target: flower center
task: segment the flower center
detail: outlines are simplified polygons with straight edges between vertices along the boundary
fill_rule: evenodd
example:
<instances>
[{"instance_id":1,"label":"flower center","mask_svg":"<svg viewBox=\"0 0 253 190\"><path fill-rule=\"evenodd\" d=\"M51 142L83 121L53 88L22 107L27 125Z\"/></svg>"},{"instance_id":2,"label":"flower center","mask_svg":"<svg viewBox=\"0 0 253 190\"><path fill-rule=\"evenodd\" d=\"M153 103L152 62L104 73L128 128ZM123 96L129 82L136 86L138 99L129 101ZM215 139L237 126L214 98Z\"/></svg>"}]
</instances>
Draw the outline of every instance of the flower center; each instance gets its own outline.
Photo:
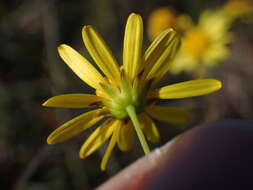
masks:
<instances>
[{"instance_id":1,"label":"flower center","mask_svg":"<svg viewBox=\"0 0 253 190\"><path fill-rule=\"evenodd\" d=\"M203 56L203 55L209 47L210 43L209 43L210 41L208 37L205 32L204 32L198 28L194 28L190 30L186 33L186 35L184 41L184 46L185 50L191 53L194 57L198 57Z\"/></svg>"}]
</instances>

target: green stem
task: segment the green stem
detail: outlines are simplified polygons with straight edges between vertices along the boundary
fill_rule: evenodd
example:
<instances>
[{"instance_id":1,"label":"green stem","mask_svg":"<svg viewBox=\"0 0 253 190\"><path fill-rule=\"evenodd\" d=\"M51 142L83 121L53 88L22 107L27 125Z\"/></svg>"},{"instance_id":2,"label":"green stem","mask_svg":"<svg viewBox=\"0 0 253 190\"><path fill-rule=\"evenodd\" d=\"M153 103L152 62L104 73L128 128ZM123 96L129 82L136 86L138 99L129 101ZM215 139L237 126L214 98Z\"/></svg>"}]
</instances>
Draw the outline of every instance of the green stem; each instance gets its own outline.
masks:
<instances>
[{"instance_id":1,"label":"green stem","mask_svg":"<svg viewBox=\"0 0 253 190\"><path fill-rule=\"evenodd\" d=\"M140 129L140 124L137 117L135 107L131 105L130 105L126 107L126 110L129 116L132 121L137 134L143 149L145 154L148 154L150 151L149 147L146 140L141 128Z\"/></svg>"}]
</instances>

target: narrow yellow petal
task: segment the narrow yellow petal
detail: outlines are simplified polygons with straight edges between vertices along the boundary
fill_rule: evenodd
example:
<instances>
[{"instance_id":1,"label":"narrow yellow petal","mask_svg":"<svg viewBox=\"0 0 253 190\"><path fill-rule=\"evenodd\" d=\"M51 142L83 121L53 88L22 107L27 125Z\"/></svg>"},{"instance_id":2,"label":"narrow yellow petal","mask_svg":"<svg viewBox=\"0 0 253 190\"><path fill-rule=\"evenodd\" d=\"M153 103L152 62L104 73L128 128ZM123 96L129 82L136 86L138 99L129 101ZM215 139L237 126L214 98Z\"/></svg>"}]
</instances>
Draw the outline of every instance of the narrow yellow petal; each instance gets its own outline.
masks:
<instances>
[{"instance_id":1,"label":"narrow yellow petal","mask_svg":"<svg viewBox=\"0 0 253 190\"><path fill-rule=\"evenodd\" d=\"M101 145L102 146L105 141L111 136L113 132L119 124L119 120L114 120L110 119L108 120L94 131L86 141L85 141L80 150L80 158L84 158L88 156L98 149Z\"/></svg>"},{"instance_id":2,"label":"narrow yellow petal","mask_svg":"<svg viewBox=\"0 0 253 190\"><path fill-rule=\"evenodd\" d=\"M190 97L199 96L207 94L214 92L218 90L222 87L222 83L220 81L213 79L201 79L197 80L193 80L179 83L166 86L151 92L149 96L154 98L167 99L177 99Z\"/></svg>"},{"instance_id":3,"label":"narrow yellow petal","mask_svg":"<svg viewBox=\"0 0 253 190\"><path fill-rule=\"evenodd\" d=\"M106 166L110 156L117 142L118 130L117 128L115 131L114 131L108 146L104 155L101 162L101 166L100 166L102 171L105 171L106 170Z\"/></svg>"},{"instance_id":4,"label":"narrow yellow petal","mask_svg":"<svg viewBox=\"0 0 253 190\"><path fill-rule=\"evenodd\" d=\"M152 105L147 107L146 106L145 110L152 118L165 122L173 124L183 124L189 121L190 121L190 114L184 110L174 107L164 107Z\"/></svg>"},{"instance_id":5,"label":"narrow yellow petal","mask_svg":"<svg viewBox=\"0 0 253 190\"><path fill-rule=\"evenodd\" d=\"M142 68L143 64L142 63L141 57L142 51L143 29L143 24L141 16L136 14L132 13L129 17L126 24L124 40L123 55L123 67L127 75L131 81L136 77Z\"/></svg>"},{"instance_id":6,"label":"narrow yellow petal","mask_svg":"<svg viewBox=\"0 0 253 190\"><path fill-rule=\"evenodd\" d=\"M87 94L66 94L64 95L60 95L52 97L43 103L43 106L50 107L71 108L84 108L98 105L105 99L103 98L95 95Z\"/></svg>"},{"instance_id":7,"label":"narrow yellow petal","mask_svg":"<svg viewBox=\"0 0 253 190\"><path fill-rule=\"evenodd\" d=\"M180 39L179 37L173 29L167 29L157 37L146 51L144 55L144 72L142 76L142 80L144 80L148 81L152 79L154 79L157 81L161 79L164 74L168 71L179 48L180 44Z\"/></svg>"},{"instance_id":8,"label":"narrow yellow petal","mask_svg":"<svg viewBox=\"0 0 253 190\"><path fill-rule=\"evenodd\" d=\"M170 54L160 66L159 69L152 71L153 73L154 74L150 73L150 78L154 78L154 80L153 84L157 84L167 73L172 66L173 66L175 58L176 58L177 53L178 53L181 46L181 39L177 34L177 36L174 41L172 46L171 47ZM166 62L167 61L169 62ZM154 76L156 77L153 77Z\"/></svg>"},{"instance_id":9,"label":"narrow yellow petal","mask_svg":"<svg viewBox=\"0 0 253 190\"><path fill-rule=\"evenodd\" d=\"M103 109L97 109L80 115L69 121L65 123L59 127L50 134L47 139L47 143L50 144L54 144L68 139L80 133L86 129L92 126L102 119L103 118L105 114L105 110Z\"/></svg>"},{"instance_id":10,"label":"narrow yellow petal","mask_svg":"<svg viewBox=\"0 0 253 190\"><path fill-rule=\"evenodd\" d=\"M160 135L158 130L154 122L145 114L141 114L140 116L140 120L141 124L143 127L143 129L144 133L148 140L155 144L159 142L160 140Z\"/></svg>"},{"instance_id":11,"label":"narrow yellow petal","mask_svg":"<svg viewBox=\"0 0 253 190\"><path fill-rule=\"evenodd\" d=\"M156 64L160 57L172 42L174 39L176 35L176 33L173 29L169 28L156 37L155 39L148 48L145 52L144 57L144 75L146 76L154 66Z\"/></svg>"},{"instance_id":12,"label":"narrow yellow petal","mask_svg":"<svg viewBox=\"0 0 253 190\"><path fill-rule=\"evenodd\" d=\"M101 89L99 83L104 83L106 82L101 74L97 71L95 67L90 64L88 60L87 60L81 55L79 53L69 46L64 44L63 44L58 47L58 51L60 56L65 62L73 71L76 75L89 85L94 88L97 89Z\"/></svg>"},{"instance_id":13,"label":"narrow yellow petal","mask_svg":"<svg viewBox=\"0 0 253 190\"><path fill-rule=\"evenodd\" d=\"M126 152L131 150L133 146L134 142L134 138L135 134L134 128L131 121L127 121L129 122L125 124L123 122L119 130L118 139L117 138L118 147L119 147L121 151Z\"/></svg>"},{"instance_id":14,"label":"narrow yellow petal","mask_svg":"<svg viewBox=\"0 0 253 190\"><path fill-rule=\"evenodd\" d=\"M82 32L83 39L86 47L92 57L98 66L108 78L112 83L117 85L119 80L120 80L120 75L119 68L117 64L116 60L112 54L111 51L102 38L95 30L92 26L84 26Z\"/></svg>"}]
</instances>

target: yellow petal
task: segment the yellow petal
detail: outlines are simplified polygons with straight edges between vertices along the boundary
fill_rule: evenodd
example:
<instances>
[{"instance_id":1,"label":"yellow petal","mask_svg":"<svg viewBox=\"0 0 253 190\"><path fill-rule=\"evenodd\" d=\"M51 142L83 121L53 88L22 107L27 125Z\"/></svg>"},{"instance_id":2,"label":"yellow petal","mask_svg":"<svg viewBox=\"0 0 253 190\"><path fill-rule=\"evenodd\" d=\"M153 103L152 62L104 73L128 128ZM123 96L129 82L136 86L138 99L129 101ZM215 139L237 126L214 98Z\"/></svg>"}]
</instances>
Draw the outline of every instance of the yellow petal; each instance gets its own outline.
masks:
<instances>
[{"instance_id":1,"label":"yellow petal","mask_svg":"<svg viewBox=\"0 0 253 190\"><path fill-rule=\"evenodd\" d=\"M183 124L189 121L190 119L190 114L187 112L179 108L173 107L164 107L152 105L147 107L146 106L145 110L152 118L165 122L173 124Z\"/></svg>"},{"instance_id":2,"label":"yellow petal","mask_svg":"<svg viewBox=\"0 0 253 190\"><path fill-rule=\"evenodd\" d=\"M179 37L173 29L167 29L156 38L147 50L144 55L144 72L142 78L142 80L144 80L148 81L152 79L159 80L161 79L163 75L167 72L170 67L173 60L177 52L180 45L180 39Z\"/></svg>"},{"instance_id":3,"label":"yellow petal","mask_svg":"<svg viewBox=\"0 0 253 190\"><path fill-rule=\"evenodd\" d=\"M154 122L145 114L141 114L140 116L140 120L141 124L143 127L143 129L144 133L148 140L155 144L159 142L160 140L160 135L158 130Z\"/></svg>"},{"instance_id":4,"label":"yellow petal","mask_svg":"<svg viewBox=\"0 0 253 190\"><path fill-rule=\"evenodd\" d=\"M54 144L68 139L76 135L95 124L103 118L105 114L105 110L103 109L97 109L99 110L94 110L80 115L69 121L65 123L52 132L47 139L47 143L50 144Z\"/></svg>"},{"instance_id":5,"label":"yellow petal","mask_svg":"<svg viewBox=\"0 0 253 190\"><path fill-rule=\"evenodd\" d=\"M106 166L110 156L117 142L118 130L118 129L114 131L108 146L101 162L101 166L100 166L102 171L106 170Z\"/></svg>"},{"instance_id":6,"label":"yellow petal","mask_svg":"<svg viewBox=\"0 0 253 190\"><path fill-rule=\"evenodd\" d=\"M111 52L111 51L102 38L95 30L92 26L84 26L82 32L83 39L86 47L92 57L99 67L112 83L117 85L119 80L120 80L120 75L119 68L116 61Z\"/></svg>"},{"instance_id":7,"label":"yellow petal","mask_svg":"<svg viewBox=\"0 0 253 190\"><path fill-rule=\"evenodd\" d=\"M92 87L96 89L101 89L99 83L104 83L106 82L103 77L96 69L96 68L91 65L88 60L87 60L81 55L79 53L69 46L64 44L63 44L58 47L58 51L60 56L65 62L72 70L73 72L85 82Z\"/></svg>"},{"instance_id":8,"label":"yellow petal","mask_svg":"<svg viewBox=\"0 0 253 190\"><path fill-rule=\"evenodd\" d=\"M111 136L113 132L119 124L120 123L119 120L107 120L107 121L95 130L85 142L82 146L80 152L80 158L84 158L88 156L98 149L101 145L102 146L105 141Z\"/></svg>"},{"instance_id":9,"label":"yellow petal","mask_svg":"<svg viewBox=\"0 0 253 190\"><path fill-rule=\"evenodd\" d=\"M214 92L218 90L222 87L222 83L220 81L213 79L201 79L197 80L193 80L179 83L166 86L151 92L149 96L154 98L167 99L177 99L190 97L199 96L207 94Z\"/></svg>"},{"instance_id":10,"label":"yellow petal","mask_svg":"<svg viewBox=\"0 0 253 190\"><path fill-rule=\"evenodd\" d=\"M153 84L157 84L167 73L172 66L173 66L174 62L174 61L179 50L181 46L181 40L178 35L177 37L174 41L172 46L171 47L171 52L168 58L161 64L160 68L153 72L154 76L154 80ZM152 74L150 74L151 76L149 77L153 78ZM166 64L167 59L168 61Z\"/></svg>"},{"instance_id":11,"label":"yellow petal","mask_svg":"<svg viewBox=\"0 0 253 190\"><path fill-rule=\"evenodd\" d=\"M127 124L122 123L121 128L120 126L117 142L119 147L121 151L126 152L131 150L133 146L134 142L134 137L135 133L134 128L131 121L130 122L129 120Z\"/></svg>"},{"instance_id":12,"label":"yellow petal","mask_svg":"<svg viewBox=\"0 0 253 190\"><path fill-rule=\"evenodd\" d=\"M141 58L142 50L143 28L143 24L141 16L136 14L132 13L129 17L126 24L124 40L123 55L123 67L127 75L131 81L136 77L142 68L142 62Z\"/></svg>"},{"instance_id":13,"label":"yellow petal","mask_svg":"<svg viewBox=\"0 0 253 190\"><path fill-rule=\"evenodd\" d=\"M65 95L61 95L55 96L47 100L47 101L43 103L43 106L50 107L70 108L84 108L94 106L99 104L104 98L95 95L87 94L67 94Z\"/></svg>"},{"instance_id":14,"label":"yellow petal","mask_svg":"<svg viewBox=\"0 0 253 190\"><path fill-rule=\"evenodd\" d=\"M172 43L176 36L176 32L172 29L167 29L159 35L158 35L145 52L144 57L144 74L145 76L148 75L151 70L155 65L159 59L168 47L169 45L170 47Z\"/></svg>"}]
</instances>

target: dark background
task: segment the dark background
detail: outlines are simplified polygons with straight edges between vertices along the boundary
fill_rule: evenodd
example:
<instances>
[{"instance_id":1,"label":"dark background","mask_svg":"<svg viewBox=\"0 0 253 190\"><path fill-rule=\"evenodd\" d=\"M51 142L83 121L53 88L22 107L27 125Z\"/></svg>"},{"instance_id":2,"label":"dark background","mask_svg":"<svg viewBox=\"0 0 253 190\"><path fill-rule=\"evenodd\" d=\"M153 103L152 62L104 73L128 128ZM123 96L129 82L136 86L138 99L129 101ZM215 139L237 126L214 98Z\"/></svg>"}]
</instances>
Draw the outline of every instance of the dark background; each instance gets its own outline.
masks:
<instances>
[{"instance_id":1,"label":"dark background","mask_svg":"<svg viewBox=\"0 0 253 190\"><path fill-rule=\"evenodd\" d=\"M62 43L70 45L91 60L82 42L81 31L83 25L92 24L99 32L111 48L117 58L121 60L122 45L125 23L128 16L132 11L142 15L145 28L148 16L152 10L161 6L173 6L178 13L186 13L191 15L195 21L203 9L219 7L226 1L218 0L166 0L127 0L41 0L0 0L0 7L0 189L48 190L93 189L139 157L143 155L142 151L137 142L133 151L129 153L122 153L116 148L113 153L106 172L100 172L100 163L104 147L96 153L84 160L80 160L78 156L80 146L90 133L92 129L69 141L56 145L46 145L46 138L57 126L82 112L87 110L74 110L45 108L40 106L45 100L54 95L68 93L83 93L92 92L92 89L82 82L63 62L57 54L57 46ZM174 101L173 104L184 108L193 114L193 121L185 126L176 126L158 123L162 138L160 146L184 130L203 123L231 118L249 120L253 118L253 90L252 86L253 60L253 23L237 21L233 26L234 39L230 45L231 55L228 60L222 63L214 70L208 73L207 77L217 78L223 82L223 89L217 93L203 97ZM182 74L177 76L171 76L167 78L168 83L177 82L192 79L188 74ZM145 49L149 42L144 28Z\"/></svg>"}]
</instances>

